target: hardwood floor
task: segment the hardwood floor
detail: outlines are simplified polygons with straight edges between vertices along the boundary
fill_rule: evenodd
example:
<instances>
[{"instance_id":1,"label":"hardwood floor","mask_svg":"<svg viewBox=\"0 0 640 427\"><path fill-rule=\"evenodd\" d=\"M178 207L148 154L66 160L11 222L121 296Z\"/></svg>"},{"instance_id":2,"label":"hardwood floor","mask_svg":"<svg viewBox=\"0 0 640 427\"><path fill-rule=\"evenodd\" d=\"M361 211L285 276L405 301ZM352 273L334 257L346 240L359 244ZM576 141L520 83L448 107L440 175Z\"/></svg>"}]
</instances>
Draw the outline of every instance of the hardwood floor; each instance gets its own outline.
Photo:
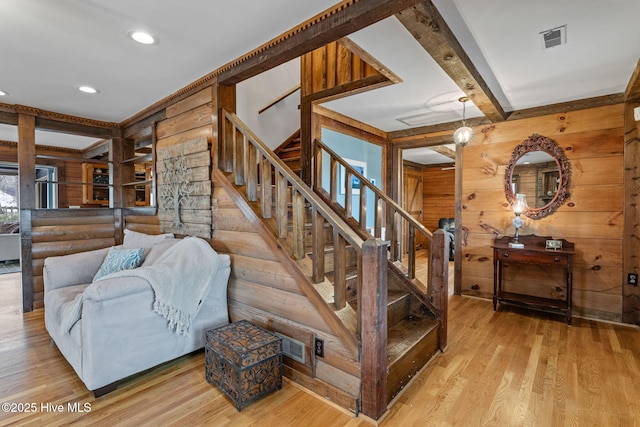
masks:
<instances>
[{"instance_id":1,"label":"hardwood floor","mask_svg":"<svg viewBox=\"0 0 640 427\"><path fill-rule=\"evenodd\" d=\"M451 295L449 310L449 347L426 367L397 399L380 424L384 426L473 426L488 425L511 426L640 426L640 331L636 328L575 318L573 326L567 326L563 317L504 306L494 313L490 301ZM117 391L96 399L89 393L49 339L43 324L43 311L21 314L19 274L0 275L0 402L18 405L34 403L35 413L0 411L0 425L115 425L302 426L341 426L356 427L372 425L364 416L356 418L286 380L282 389L237 412L228 399L204 379L204 358L202 352L180 358L127 381ZM68 404L86 407L90 412L70 412ZM62 412L53 412L57 405L63 405Z\"/></svg>"}]
</instances>

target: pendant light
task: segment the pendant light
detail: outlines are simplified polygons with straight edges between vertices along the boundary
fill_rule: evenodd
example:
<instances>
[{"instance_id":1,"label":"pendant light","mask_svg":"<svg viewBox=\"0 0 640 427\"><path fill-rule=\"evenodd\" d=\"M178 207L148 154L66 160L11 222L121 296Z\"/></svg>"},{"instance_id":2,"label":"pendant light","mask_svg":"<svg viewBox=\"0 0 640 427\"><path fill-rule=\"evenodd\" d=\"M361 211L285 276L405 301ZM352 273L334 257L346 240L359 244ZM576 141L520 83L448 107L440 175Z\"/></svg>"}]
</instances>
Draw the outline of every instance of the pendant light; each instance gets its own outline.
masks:
<instances>
[{"instance_id":1,"label":"pendant light","mask_svg":"<svg viewBox=\"0 0 640 427\"><path fill-rule=\"evenodd\" d=\"M453 137L454 141L457 146L463 147L470 143L473 137L473 129L466 126L465 120L466 110L466 103L470 99L467 97L462 97L458 99L463 105L463 110L462 127L459 128L454 132Z\"/></svg>"}]
</instances>

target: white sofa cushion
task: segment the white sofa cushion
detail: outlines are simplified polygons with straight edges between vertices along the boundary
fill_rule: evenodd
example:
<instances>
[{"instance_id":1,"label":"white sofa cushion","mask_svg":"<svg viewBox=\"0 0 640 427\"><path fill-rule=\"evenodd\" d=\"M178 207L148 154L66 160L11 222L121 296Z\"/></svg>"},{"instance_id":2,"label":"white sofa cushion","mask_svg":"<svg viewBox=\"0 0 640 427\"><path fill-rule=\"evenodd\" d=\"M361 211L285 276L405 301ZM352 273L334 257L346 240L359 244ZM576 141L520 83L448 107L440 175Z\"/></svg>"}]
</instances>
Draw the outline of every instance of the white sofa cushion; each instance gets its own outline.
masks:
<instances>
[{"instance_id":1,"label":"white sofa cushion","mask_svg":"<svg viewBox=\"0 0 640 427\"><path fill-rule=\"evenodd\" d=\"M142 233L127 229L125 229L124 232L123 247L128 249L135 248L142 248L149 249L158 243L160 243L166 239L171 239L175 237L173 233L168 233L155 235L151 235Z\"/></svg>"}]
</instances>

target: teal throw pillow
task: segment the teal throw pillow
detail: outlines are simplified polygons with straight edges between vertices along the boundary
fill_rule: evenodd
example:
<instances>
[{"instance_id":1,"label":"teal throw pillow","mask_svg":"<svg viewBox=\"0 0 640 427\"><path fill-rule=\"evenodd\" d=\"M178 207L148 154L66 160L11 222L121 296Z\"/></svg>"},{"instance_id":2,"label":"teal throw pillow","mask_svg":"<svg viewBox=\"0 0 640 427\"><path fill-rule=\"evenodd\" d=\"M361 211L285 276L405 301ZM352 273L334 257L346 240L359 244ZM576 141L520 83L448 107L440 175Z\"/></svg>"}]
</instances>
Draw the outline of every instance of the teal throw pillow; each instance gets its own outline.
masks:
<instances>
[{"instance_id":1,"label":"teal throw pillow","mask_svg":"<svg viewBox=\"0 0 640 427\"><path fill-rule=\"evenodd\" d=\"M122 249L111 247L99 270L93 278L92 282L95 282L104 276L118 271L137 268L141 265L144 257L144 248L128 249Z\"/></svg>"}]
</instances>

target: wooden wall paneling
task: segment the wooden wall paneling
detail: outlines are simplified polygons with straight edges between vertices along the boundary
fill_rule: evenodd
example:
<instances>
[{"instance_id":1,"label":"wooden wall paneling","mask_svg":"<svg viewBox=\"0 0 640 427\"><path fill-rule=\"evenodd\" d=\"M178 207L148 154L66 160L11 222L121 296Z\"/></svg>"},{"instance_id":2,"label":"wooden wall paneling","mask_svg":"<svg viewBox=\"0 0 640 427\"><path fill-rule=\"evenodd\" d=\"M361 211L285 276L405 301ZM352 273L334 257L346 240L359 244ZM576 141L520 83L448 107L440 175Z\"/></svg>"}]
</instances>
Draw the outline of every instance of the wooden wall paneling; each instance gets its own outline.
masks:
<instances>
[{"instance_id":1,"label":"wooden wall paneling","mask_svg":"<svg viewBox=\"0 0 640 427\"><path fill-rule=\"evenodd\" d=\"M455 218L455 169L443 170L439 167L430 167L422 169L423 187L423 224L431 231L438 229L438 223L440 218Z\"/></svg>"},{"instance_id":2,"label":"wooden wall paneling","mask_svg":"<svg viewBox=\"0 0 640 427\"><path fill-rule=\"evenodd\" d=\"M633 109L640 106L640 77L640 64L636 69L630 87L627 92L634 94L635 98L628 98L625 108L624 172L624 217L625 221L624 234L626 238L623 245L623 297L622 318L624 322L640 324L640 287L637 280L635 286L627 283L627 274L635 274L637 279L640 272L640 204L639 190L640 174L640 136L639 125L634 118Z\"/></svg>"},{"instance_id":3,"label":"wooden wall paneling","mask_svg":"<svg viewBox=\"0 0 640 427\"><path fill-rule=\"evenodd\" d=\"M492 260L491 245L496 235L513 235L514 230L511 222L513 215L504 195L504 168L514 147L534 132L553 138L563 148L571 165L570 198L550 216L539 220L526 219L521 233L553 236L575 242L577 253L574 259L574 312L609 320L622 320L621 270L614 259L621 252L624 239L623 178L623 134L620 104L586 110L484 126L480 131L476 130L476 140L464 148L462 204L461 217L465 232L466 245L462 247L462 291L466 294L486 297L492 294ZM525 286L536 292L550 288L544 284L527 285L525 275L513 279L514 286ZM543 276L537 276L542 283Z\"/></svg>"}]
</instances>

